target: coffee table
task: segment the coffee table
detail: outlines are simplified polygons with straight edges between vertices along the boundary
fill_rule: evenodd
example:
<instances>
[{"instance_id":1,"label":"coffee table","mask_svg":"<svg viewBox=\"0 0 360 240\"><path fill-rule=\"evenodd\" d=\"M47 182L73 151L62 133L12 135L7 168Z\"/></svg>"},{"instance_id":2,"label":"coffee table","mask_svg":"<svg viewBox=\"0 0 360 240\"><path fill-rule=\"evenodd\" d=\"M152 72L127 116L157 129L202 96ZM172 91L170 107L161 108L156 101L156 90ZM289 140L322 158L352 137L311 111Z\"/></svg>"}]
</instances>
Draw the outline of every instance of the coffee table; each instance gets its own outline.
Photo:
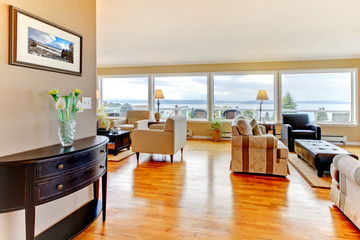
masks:
<instances>
[{"instance_id":1,"label":"coffee table","mask_svg":"<svg viewBox=\"0 0 360 240\"><path fill-rule=\"evenodd\" d=\"M116 156L121 149L128 148L126 149L130 150L130 131L124 131L120 130L116 132L103 132L99 131L98 130L97 135L101 135L106 136L109 138L108 149L109 152Z\"/></svg>"},{"instance_id":2,"label":"coffee table","mask_svg":"<svg viewBox=\"0 0 360 240\"><path fill-rule=\"evenodd\" d=\"M318 177L322 177L324 171L329 171L331 163L332 163L333 157L339 154L347 154L357 159L359 158L355 155L333 144L323 140L296 139L295 142L295 151L298 155L298 156L306 161L313 167L317 170Z\"/></svg>"}]
</instances>

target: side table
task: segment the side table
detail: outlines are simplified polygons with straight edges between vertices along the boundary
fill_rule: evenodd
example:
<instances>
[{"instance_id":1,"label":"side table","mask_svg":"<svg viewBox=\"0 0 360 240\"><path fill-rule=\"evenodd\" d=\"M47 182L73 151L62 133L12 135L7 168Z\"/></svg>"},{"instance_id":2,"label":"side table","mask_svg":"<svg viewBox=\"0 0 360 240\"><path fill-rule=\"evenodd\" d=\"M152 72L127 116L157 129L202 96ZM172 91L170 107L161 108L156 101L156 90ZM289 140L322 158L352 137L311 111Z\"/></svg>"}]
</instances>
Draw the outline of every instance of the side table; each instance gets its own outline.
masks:
<instances>
[{"instance_id":1,"label":"side table","mask_svg":"<svg viewBox=\"0 0 360 240\"><path fill-rule=\"evenodd\" d=\"M130 150L130 131L124 131L120 130L116 132L111 132L105 133L101 131L98 131L97 134L105 136L109 138L108 149L109 152L116 156L121 149L128 148L126 149Z\"/></svg>"},{"instance_id":2,"label":"side table","mask_svg":"<svg viewBox=\"0 0 360 240\"><path fill-rule=\"evenodd\" d=\"M157 121L159 122L153 121L148 121L148 128L150 125L157 124L165 124L165 121Z\"/></svg>"},{"instance_id":3,"label":"side table","mask_svg":"<svg viewBox=\"0 0 360 240\"><path fill-rule=\"evenodd\" d=\"M275 123L259 123L259 124L264 126L266 130L266 134L267 133L270 131L272 131L273 135L276 136L276 127Z\"/></svg>"}]
</instances>

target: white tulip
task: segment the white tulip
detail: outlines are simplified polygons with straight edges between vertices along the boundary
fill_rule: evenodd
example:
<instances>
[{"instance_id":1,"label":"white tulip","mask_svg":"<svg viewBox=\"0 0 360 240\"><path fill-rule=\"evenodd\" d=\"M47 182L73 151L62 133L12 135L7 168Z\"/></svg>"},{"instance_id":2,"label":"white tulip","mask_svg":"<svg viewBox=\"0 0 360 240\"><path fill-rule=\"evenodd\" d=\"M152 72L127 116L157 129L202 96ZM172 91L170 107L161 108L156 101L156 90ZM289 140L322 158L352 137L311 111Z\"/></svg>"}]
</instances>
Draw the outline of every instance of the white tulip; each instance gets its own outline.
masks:
<instances>
[{"instance_id":1,"label":"white tulip","mask_svg":"<svg viewBox=\"0 0 360 240\"><path fill-rule=\"evenodd\" d=\"M78 112L83 112L84 110L82 102L79 100L78 101L76 105L76 108L78 108Z\"/></svg>"},{"instance_id":2,"label":"white tulip","mask_svg":"<svg viewBox=\"0 0 360 240\"><path fill-rule=\"evenodd\" d=\"M55 107L57 110L61 110L65 108L65 102L64 98L60 97L62 98L59 98L55 105Z\"/></svg>"}]
</instances>

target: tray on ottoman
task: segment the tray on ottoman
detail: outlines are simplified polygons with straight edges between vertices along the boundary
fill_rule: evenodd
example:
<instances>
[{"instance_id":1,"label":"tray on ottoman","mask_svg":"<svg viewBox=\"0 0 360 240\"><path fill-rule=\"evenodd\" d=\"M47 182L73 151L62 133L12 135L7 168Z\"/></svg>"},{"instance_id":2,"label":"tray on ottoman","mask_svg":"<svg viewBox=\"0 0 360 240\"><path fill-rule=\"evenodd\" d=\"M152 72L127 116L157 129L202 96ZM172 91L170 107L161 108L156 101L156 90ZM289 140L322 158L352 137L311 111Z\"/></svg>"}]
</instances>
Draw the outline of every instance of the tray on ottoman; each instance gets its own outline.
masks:
<instances>
[{"instance_id":1,"label":"tray on ottoman","mask_svg":"<svg viewBox=\"0 0 360 240\"><path fill-rule=\"evenodd\" d=\"M313 167L317 170L318 177L322 177L324 171L329 171L331 163L332 163L333 157L339 154L347 154L357 159L359 158L355 155L333 144L323 140L315 140L295 139L295 151L298 155L300 157L309 163Z\"/></svg>"}]
</instances>

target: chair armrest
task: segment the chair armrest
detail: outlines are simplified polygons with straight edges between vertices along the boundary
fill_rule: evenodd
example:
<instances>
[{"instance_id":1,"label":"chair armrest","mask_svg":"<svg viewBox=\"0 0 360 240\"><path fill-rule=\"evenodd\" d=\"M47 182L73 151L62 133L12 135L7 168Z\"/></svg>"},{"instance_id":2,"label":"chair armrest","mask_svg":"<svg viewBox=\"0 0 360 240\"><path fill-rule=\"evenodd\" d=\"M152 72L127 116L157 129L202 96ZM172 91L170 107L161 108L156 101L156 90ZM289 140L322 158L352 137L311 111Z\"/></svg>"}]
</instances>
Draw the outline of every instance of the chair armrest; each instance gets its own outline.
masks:
<instances>
[{"instance_id":1,"label":"chair armrest","mask_svg":"<svg viewBox=\"0 0 360 240\"><path fill-rule=\"evenodd\" d=\"M126 119L124 118L125 119L112 120L114 127L117 127L118 125L125 124L126 123Z\"/></svg>"},{"instance_id":2,"label":"chair armrest","mask_svg":"<svg viewBox=\"0 0 360 240\"><path fill-rule=\"evenodd\" d=\"M336 155L333 159L333 161L330 168L330 173L332 178L336 180L336 182L339 182L339 172L338 163L340 159L346 156L349 156L345 154L338 154L340 155Z\"/></svg>"},{"instance_id":3,"label":"chair armrest","mask_svg":"<svg viewBox=\"0 0 360 240\"><path fill-rule=\"evenodd\" d=\"M241 135L237 136L232 136L232 147L237 147L241 148L245 147L252 148L265 149L263 148L270 149L276 149L278 145L278 141L276 137L272 135L268 134L270 135L252 136L245 136Z\"/></svg>"},{"instance_id":4,"label":"chair armrest","mask_svg":"<svg viewBox=\"0 0 360 240\"><path fill-rule=\"evenodd\" d=\"M317 125L309 125L308 128L316 132L316 139L320 140L321 138L321 127Z\"/></svg>"},{"instance_id":5,"label":"chair armrest","mask_svg":"<svg viewBox=\"0 0 360 240\"><path fill-rule=\"evenodd\" d=\"M360 186L360 161L350 156L346 155L341 157L340 158L337 163L339 171L341 174L345 175L346 179L352 180L355 183Z\"/></svg>"},{"instance_id":6,"label":"chair armrest","mask_svg":"<svg viewBox=\"0 0 360 240\"><path fill-rule=\"evenodd\" d=\"M290 140L291 142L292 134L292 126L289 124L282 124L281 129L281 140L289 149L289 147L291 143Z\"/></svg>"},{"instance_id":7,"label":"chair armrest","mask_svg":"<svg viewBox=\"0 0 360 240\"><path fill-rule=\"evenodd\" d=\"M134 129L148 129L148 120L138 120L140 121L135 121L134 124Z\"/></svg>"}]
</instances>

